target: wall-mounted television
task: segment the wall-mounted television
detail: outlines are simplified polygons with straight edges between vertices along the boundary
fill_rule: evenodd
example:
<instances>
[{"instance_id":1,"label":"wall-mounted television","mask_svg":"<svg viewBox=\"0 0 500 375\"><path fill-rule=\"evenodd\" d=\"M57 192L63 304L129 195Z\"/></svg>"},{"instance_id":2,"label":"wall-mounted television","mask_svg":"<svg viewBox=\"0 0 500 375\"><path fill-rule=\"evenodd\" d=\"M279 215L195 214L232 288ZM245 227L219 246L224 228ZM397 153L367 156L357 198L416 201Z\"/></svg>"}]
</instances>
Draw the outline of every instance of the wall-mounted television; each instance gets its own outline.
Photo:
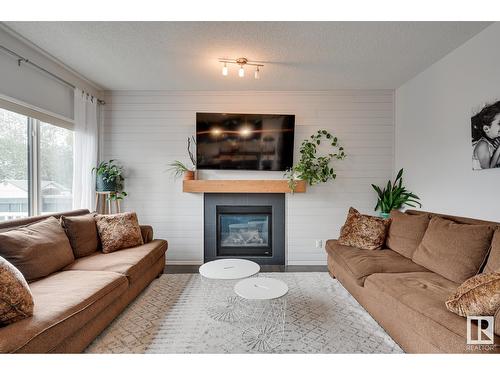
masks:
<instances>
[{"instance_id":1,"label":"wall-mounted television","mask_svg":"<svg viewBox=\"0 0 500 375\"><path fill-rule=\"evenodd\" d=\"M197 169L232 170L256 170L283 171L293 166L294 133L295 121L295 115L213 113L196 113Z\"/></svg>"}]
</instances>

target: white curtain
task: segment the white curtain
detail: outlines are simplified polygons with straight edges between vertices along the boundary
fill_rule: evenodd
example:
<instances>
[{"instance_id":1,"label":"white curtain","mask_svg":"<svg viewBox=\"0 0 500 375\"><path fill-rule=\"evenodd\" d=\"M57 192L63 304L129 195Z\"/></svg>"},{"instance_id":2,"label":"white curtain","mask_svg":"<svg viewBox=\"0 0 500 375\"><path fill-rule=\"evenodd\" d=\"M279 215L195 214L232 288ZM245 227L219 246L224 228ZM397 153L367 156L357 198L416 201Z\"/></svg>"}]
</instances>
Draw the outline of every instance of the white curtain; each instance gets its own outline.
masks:
<instances>
[{"instance_id":1,"label":"white curtain","mask_svg":"<svg viewBox=\"0 0 500 375\"><path fill-rule=\"evenodd\" d=\"M75 88L74 93L74 141L73 164L73 209L86 208L92 211L95 209L95 174L91 171L97 164L98 159L99 129L99 122L97 104L97 98L93 98L82 91L81 89Z\"/></svg>"}]
</instances>

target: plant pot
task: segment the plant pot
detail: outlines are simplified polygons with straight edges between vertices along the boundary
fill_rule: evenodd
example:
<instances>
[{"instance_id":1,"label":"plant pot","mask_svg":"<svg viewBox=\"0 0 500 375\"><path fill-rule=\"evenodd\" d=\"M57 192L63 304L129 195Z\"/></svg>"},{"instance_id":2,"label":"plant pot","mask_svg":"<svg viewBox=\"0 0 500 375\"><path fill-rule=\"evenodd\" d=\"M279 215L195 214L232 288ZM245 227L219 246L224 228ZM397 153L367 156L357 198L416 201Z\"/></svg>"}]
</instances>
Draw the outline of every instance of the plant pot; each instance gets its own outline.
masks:
<instances>
[{"instance_id":1,"label":"plant pot","mask_svg":"<svg viewBox=\"0 0 500 375\"><path fill-rule=\"evenodd\" d=\"M186 180L194 180L195 178L195 172L193 171L186 171L185 173L184 171L184 175L183 179Z\"/></svg>"},{"instance_id":2,"label":"plant pot","mask_svg":"<svg viewBox=\"0 0 500 375\"><path fill-rule=\"evenodd\" d=\"M390 217L390 213L384 212L380 212L379 215L381 218L388 219Z\"/></svg>"},{"instance_id":3,"label":"plant pot","mask_svg":"<svg viewBox=\"0 0 500 375\"><path fill-rule=\"evenodd\" d=\"M96 178L96 191L101 192L114 192L117 190L117 186L116 181L106 181L103 179L103 175L97 175Z\"/></svg>"}]
</instances>

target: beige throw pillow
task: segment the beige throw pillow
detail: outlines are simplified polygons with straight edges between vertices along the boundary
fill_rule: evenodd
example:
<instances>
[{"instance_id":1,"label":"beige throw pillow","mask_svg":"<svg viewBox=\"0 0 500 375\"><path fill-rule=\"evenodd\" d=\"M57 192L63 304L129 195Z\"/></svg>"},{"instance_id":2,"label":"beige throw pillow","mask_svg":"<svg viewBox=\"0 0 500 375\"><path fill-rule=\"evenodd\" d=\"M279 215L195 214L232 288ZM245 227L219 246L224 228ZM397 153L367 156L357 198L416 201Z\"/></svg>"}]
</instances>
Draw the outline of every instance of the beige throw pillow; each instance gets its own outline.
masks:
<instances>
[{"instance_id":1,"label":"beige throw pillow","mask_svg":"<svg viewBox=\"0 0 500 375\"><path fill-rule=\"evenodd\" d=\"M416 249L422 241L430 220L430 216L424 213L420 214L407 214L394 209L390 215L391 221L386 240L386 244L388 248L406 257L411 259Z\"/></svg>"},{"instance_id":2,"label":"beige throw pillow","mask_svg":"<svg viewBox=\"0 0 500 375\"><path fill-rule=\"evenodd\" d=\"M74 261L74 255L69 241L59 221L53 217L48 218L23 227L0 233L0 255L15 266L23 275L27 281L32 281L49 275L65 267Z\"/></svg>"},{"instance_id":3,"label":"beige throw pillow","mask_svg":"<svg viewBox=\"0 0 500 375\"><path fill-rule=\"evenodd\" d=\"M61 223L70 242L75 257L78 258L89 255L97 251L99 246L99 240L96 223L94 218L95 214L86 214L88 215L72 216L61 216Z\"/></svg>"},{"instance_id":4,"label":"beige throw pillow","mask_svg":"<svg viewBox=\"0 0 500 375\"><path fill-rule=\"evenodd\" d=\"M488 225L460 224L450 220L437 217L433 217L430 221L429 225L422 241L413 255L412 260L416 263L448 279L457 283L462 283L469 278L477 274L487 255L490 246L494 228Z\"/></svg>"},{"instance_id":5,"label":"beige throw pillow","mask_svg":"<svg viewBox=\"0 0 500 375\"><path fill-rule=\"evenodd\" d=\"M483 272L488 273L496 272L500 272L500 229L497 229L494 234L492 239L490 252Z\"/></svg>"},{"instance_id":6,"label":"beige throw pillow","mask_svg":"<svg viewBox=\"0 0 500 375\"><path fill-rule=\"evenodd\" d=\"M10 324L33 315L33 309L34 305L33 298L27 283L20 271L2 257L0 257L0 326Z\"/></svg>"},{"instance_id":7,"label":"beige throw pillow","mask_svg":"<svg viewBox=\"0 0 500 375\"><path fill-rule=\"evenodd\" d=\"M137 216L135 212L128 212L126 213L107 215L96 215L95 217L98 231L101 242L103 253L109 253L118 250L144 244Z\"/></svg>"},{"instance_id":8,"label":"beige throw pillow","mask_svg":"<svg viewBox=\"0 0 500 375\"><path fill-rule=\"evenodd\" d=\"M494 316L500 307L500 273L494 272L495 273L480 274L470 278L460 285L457 290L445 303L448 310L463 317L468 316Z\"/></svg>"},{"instance_id":9,"label":"beige throw pillow","mask_svg":"<svg viewBox=\"0 0 500 375\"><path fill-rule=\"evenodd\" d=\"M384 244L388 228L390 224L390 219L385 219L367 215L362 215L355 209L351 207L349 210L347 218L345 223L341 230L340 236L337 242L342 245L356 247L362 249L371 250L380 249Z\"/></svg>"}]
</instances>

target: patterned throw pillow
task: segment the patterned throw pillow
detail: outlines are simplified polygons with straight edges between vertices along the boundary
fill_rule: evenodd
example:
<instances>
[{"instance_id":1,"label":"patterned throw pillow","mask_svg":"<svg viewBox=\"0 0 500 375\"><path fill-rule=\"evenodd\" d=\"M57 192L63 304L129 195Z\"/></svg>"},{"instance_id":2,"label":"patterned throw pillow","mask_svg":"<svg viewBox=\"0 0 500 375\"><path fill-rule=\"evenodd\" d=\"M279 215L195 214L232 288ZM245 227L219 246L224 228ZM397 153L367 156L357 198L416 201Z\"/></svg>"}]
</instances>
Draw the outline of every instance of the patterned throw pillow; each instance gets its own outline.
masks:
<instances>
[{"instance_id":1,"label":"patterned throw pillow","mask_svg":"<svg viewBox=\"0 0 500 375\"><path fill-rule=\"evenodd\" d=\"M493 316L500 307L500 272L495 272L486 274L479 274L468 279L459 286L457 290L445 303L448 310L456 314L464 317L469 316Z\"/></svg>"},{"instance_id":2,"label":"patterned throw pillow","mask_svg":"<svg viewBox=\"0 0 500 375\"><path fill-rule=\"evenodd\" d=\"M345 223L341 230L340 236L337 242L342 245L356 247L361 249L372 250L380 249L384 244L387 233L391 220L361 214L355 209L351 207L349 210L347 218Z\"/></svg>"},{"instance_id":3,"label":"patterned throw pillow","mask_svg":"<svg viewBox=\"0 0 500 375\"><path fill-rule=\"evenodd\" d=\"M137 216L135 212L124 213L109 215L96 215L95 218L98 231L102 246L102 251L105 253L109 253L117 250L137 246L143 244L143 240L140 227L138 221Z\"/></svg>"},{"instance_id":4,"label":"patterned throw pillow","mask_svg":"<svg viewBox=\"0 0 500 375\"><path fill-rule=\"evenodd\" d=\"M27 283L20 271L2 257L0 257L0 326L10 324L33 315L33 309L34 305L33 298Z\"/></svg>"}]
</instances>

